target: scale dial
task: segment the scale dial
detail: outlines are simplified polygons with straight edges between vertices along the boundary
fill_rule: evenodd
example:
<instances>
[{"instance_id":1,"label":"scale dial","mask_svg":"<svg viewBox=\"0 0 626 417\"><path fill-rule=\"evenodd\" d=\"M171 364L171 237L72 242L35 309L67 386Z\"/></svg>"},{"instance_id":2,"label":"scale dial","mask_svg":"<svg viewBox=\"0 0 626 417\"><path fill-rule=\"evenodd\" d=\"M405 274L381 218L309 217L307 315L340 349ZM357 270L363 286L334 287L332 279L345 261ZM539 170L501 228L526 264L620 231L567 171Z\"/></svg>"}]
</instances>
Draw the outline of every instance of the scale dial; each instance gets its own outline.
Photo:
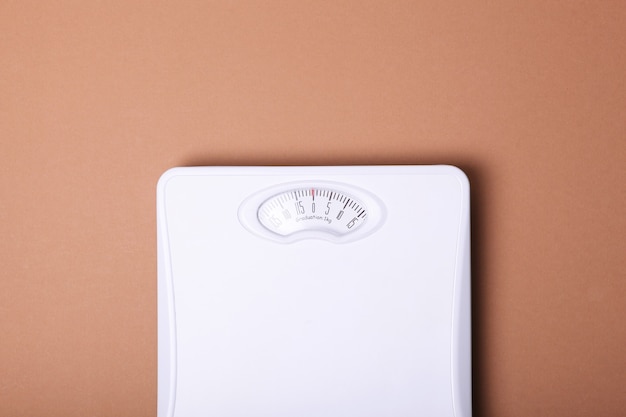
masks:
<instances>
[{"instance_id":1,"label":"scale dial","mask_svg":"<svg viewBox=\"0 0 626 417\"><path fill-rule=\"evenodd\" d=\"M277 241L286 243L304 239L315 238L338 242L356 240L370 233L380 225L384 217L384 210L378 199L366 191L342 184L325 182L304 182L284 184L264 190L248 198L240 207L239 216L241 223L249 230L264 237Z\"/></svg>"},{"instance_id":2,"label":"scale dial","mask_svg":"<svg viewBox=\"0 0 626 417\"><path fill-rule=\"evenodd\" d=\"M282 192L268 199L259 207L258 216L260 223L270 231L283 236L288 236L301 231L320 231L337 236L341 236L356 230L367 222L367 207L356 198L344 192L328 188L321 188L307 187Z\"/></svg>"}]
</instances>

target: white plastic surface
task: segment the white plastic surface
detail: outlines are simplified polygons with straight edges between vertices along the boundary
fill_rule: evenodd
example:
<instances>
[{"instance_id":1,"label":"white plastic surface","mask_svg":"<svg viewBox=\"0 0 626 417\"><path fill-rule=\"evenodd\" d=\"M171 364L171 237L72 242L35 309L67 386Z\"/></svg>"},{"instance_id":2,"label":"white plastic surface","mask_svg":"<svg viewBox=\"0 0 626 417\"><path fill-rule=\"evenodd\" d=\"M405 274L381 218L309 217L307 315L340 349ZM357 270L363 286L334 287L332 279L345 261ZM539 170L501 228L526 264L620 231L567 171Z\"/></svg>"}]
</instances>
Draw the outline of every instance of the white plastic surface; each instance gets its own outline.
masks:
<instances>
[{"instance_id":1,"label":"white plastic surface","mask_svg":"<svg viewBox=\"0 0 626 417\"><path fill-rule=\"evenodd\" d=\"M354 166L350 167L210 167L176 168L165 172L158 184L158 306L159 320L158 417L348 417L471 416L469 185L463 172L451 166ZM261 236L243 225L238 212L242 204L261 191L289 183L335 183L371 194L385 208L377 214L368 211L368 222L378 222L376 228L356 240L334 241L315 237L286 242Z\"/></svg>"}]
</instances>

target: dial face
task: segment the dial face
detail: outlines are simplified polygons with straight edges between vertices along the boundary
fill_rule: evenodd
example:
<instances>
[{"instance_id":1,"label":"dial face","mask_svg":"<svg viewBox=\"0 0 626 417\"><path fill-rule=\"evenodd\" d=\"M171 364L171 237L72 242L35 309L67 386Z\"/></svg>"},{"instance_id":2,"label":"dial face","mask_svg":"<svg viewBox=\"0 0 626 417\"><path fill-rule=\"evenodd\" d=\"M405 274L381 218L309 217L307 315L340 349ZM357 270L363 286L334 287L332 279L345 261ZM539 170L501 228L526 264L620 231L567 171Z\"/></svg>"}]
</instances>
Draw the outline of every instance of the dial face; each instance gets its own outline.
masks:
<instances>
[{"instance_id":1,"label":"dial face","mask_svg":"<svg viewBox=\"0 0 626 417\"><path fill-rule=\"evenodd\" d=\"M241 203L238 213L239 222L249 231L259 236L282 243L288 243L308 239L320 239L338 243L343 243L360 239L372 233L383 224L385 216L384 206L378 198L369 192L351 185L326 181L301 181L303 182L284 183L256 192Z\"/></svg>"},{"instance_id":2,"label":"dial face","mask_svg":"<svg viewBox=\"0 0 626 417\"><path fill-rule=\"evenodd\" d=\"M271 232L284 236L288 236L301 231L316 231L328 233L338 237L359 229L367 220L368 211L364 204L352 195L330 188L301 187L296 189L287 190L273 196L262 203L258 211L258 218L260 223Z\"/></svg>"}]
</instances>

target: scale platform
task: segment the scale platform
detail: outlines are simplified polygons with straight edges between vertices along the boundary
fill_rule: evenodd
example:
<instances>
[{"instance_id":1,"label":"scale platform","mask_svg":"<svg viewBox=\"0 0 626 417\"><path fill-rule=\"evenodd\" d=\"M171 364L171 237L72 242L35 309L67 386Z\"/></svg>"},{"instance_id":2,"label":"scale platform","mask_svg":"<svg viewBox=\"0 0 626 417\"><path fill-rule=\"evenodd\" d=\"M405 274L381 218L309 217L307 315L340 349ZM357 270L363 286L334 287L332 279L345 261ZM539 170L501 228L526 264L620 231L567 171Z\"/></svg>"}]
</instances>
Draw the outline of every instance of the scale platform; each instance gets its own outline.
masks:
<instances>
[{"instance_id":1,"label":"scale platform","mask_svg":"<svg viewBox=\"0 0 626 417\"><path fill-rule=\"evenodd\" d=\"M471 417L471 363L469 183L460 169L448 166L329 166L325 167L195 167L170 169L160 179L157 192L158 286L158 417L367 417Z\"/></svg>"}]
</instances>

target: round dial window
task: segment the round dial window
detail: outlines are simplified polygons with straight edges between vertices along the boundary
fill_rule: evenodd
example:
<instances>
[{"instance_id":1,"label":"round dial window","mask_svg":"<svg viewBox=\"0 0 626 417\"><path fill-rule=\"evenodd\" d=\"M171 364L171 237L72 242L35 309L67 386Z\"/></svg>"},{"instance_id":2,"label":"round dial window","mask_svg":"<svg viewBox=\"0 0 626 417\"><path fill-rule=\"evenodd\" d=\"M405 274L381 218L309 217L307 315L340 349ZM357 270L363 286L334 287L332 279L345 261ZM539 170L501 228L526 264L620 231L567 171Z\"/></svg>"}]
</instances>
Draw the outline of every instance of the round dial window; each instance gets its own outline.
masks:
<instances>
[{"instance_id":1,"label":"round dial window","mask_svg":"<svg viewBox=\"0 0 626 417\"><path fill-rule=\"evenodd\" d=\"M305 182L281 184L261 191L251 196L242 203L239 210L239 220L251 232L273 240L285 243L312 238L323 239L339 243L359 239L373 232L384 221L384 207L378 199L368 192L359 188L338 183L319 181L309 181Z\"/></svg>"},{"instance_id":2,"label":"round dial window","mask_svg":"<svg viewBox=\"0 0 626 417\"><path fill-rule=\"evenodd\" d=\"M365 224L368 212L364 203L347 193L330 188L321 188L307 187L284 191L271 197L260 205L258 212L258 218L261 224L270 231L283 236L287 236L302 231L317 231L329 233L336 236L341 236L356 230Z\"/></svg>"}]
</instances>

